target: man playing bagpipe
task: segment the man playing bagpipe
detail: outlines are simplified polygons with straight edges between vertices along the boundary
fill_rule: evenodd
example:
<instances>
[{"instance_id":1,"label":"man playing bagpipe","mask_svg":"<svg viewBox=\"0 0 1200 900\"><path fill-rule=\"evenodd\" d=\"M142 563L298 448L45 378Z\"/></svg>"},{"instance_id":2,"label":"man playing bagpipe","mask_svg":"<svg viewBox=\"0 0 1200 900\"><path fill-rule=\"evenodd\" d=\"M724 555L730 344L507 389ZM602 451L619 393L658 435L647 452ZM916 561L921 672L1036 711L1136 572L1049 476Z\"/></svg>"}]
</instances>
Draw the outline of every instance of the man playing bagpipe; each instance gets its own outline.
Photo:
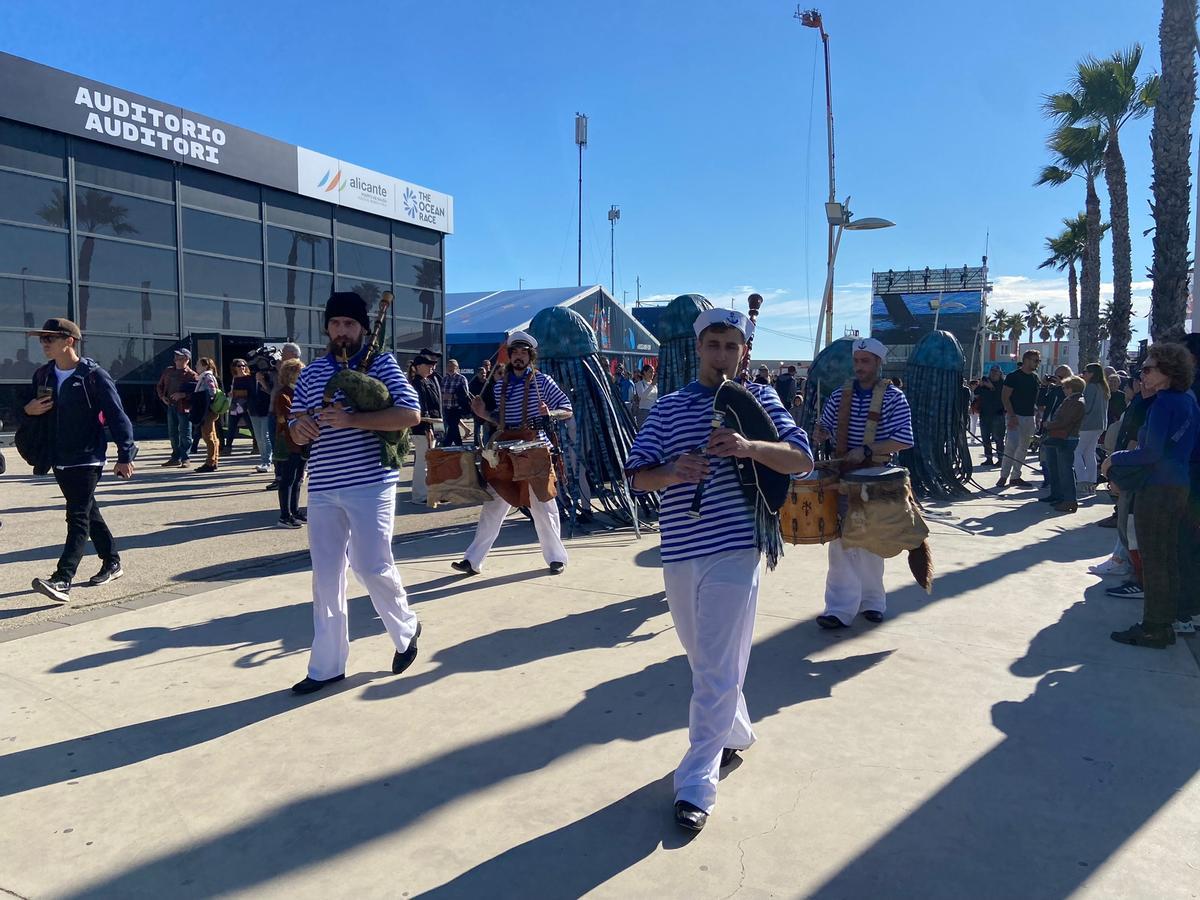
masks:
<instances>
[{"instance_id":1,"label":"man playing bagpipe","mask_svg":"<svg viewBox=\"0 0 1200 900\"><path fill-rule=\"evenodd\" d=\"M694 326L697 335L698 379L657 401L633 443L625 468L635 491L661 491L661 553L667 598L672 618L694 676L689 714L689 748L675 772L675 818L680 827L699 832L715 804L719 770L755 740L742 689L750 652L763 551L756 503L748 499L734 461L764 466L777 473L807 473L813 465L807 437L792 419L771 387L749 383L744 389L726 380L738 374L754 324L743 312L713 308L700 314ZM719 393L744 392L758 415L768 417L779 437L775 441L750 440L732 428L715 427Z\"/></svg>"}]
</instances>

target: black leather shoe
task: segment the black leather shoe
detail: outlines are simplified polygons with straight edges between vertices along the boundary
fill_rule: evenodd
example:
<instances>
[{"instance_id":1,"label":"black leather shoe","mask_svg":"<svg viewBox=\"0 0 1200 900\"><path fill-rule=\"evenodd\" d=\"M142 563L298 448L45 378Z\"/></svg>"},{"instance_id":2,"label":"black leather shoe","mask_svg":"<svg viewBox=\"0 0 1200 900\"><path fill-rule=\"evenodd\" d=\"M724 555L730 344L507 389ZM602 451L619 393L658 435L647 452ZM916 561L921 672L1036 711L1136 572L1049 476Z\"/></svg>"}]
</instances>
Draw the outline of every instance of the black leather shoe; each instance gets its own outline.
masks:
<instances>
[{"instance_id":1,"label":"black leather shoe","mask_svg":"<svg viewBox=\"0 0 1200 900\"><path fill-rule=\"evenodd\" d=\"M559 575L564 571L565 563L557 561L549 563L549 571L551 575Z\"/></svg>"},{"instance_id":2,"label":"black leather shoe","mask_svg":"<svg viewBox=\"0 0 1200 900\"><path fill-rule=\"evenodd\" d=\"M849 627L834 615L821 615L816 618L816 622L821 628L831 630Z\"/></svg>"},{"instance_id":3,"label":"black leather shoe","mask_svg":"<svg viewBox=\"0 0 1200 900\"><path fill-rule=\"evenodd\" d=\"M874 610L867 610L862 613L862 615L869 623L878 624L884 620L884 613Z\"/></svg>"},{"instance_id":4,"label":"black leather shoe","mask_svg":"<svg viewBox=\"0 0 1200 900\"><path fill-rule=\"evenodd\" d=\"M417 643L422 631L422 626L419 621L417 627L408 647L404 652L396 651L393 658L392 665L392 670L393 674L401 674L410 667L417 657L418 650Z\"/></svg>"},{"instance_id":5,"label":"black leather shoe","mask_svg":"<svg viewBox=\"0 0 1200 900\"><path fill-rule=\"evenodd\" d=\"M1165 649L1176 642L1175 632L1172 625L1161 626L1153 625L1148 626L1140 622L1124 631L1110 633L1112 640L1124 644L1159 649Z\"/></svg>"},{"instance_id":6,"label":"black leather shoe","mask_svg":"<svg viewBox=\"0 0 1200 900\"><path fill-rule=\"evenodd\" d=\"M464 559L450 564L452 568L464 574L471 576L481 574L476 570L474 569L468 560Z\"/></svg>"},{"instance_id":7,"label":"black leather shoe","mask_svg":"<svg viewBox=\"0 0 1200 900\"><path fill-rule=\"evenodd\" d=\"M686 801L677 801L674 805L675 820L678 825L688 830L695 832L701 831L707 822L708 814L698 807Z\"/></svg>"},{"instance_id":8,"label":"black leather shoe","mask_svg":"<svg viewBox=\"0 0 1200 900\"><path fill-rule=\"evenodd\" d=\"M316 692L328 685L344 680L345 676L344 673L328 679L319 680L306 677L291 688L292 692L299 695L311 694Z\"/></svg>"},{"instance_id":9,"label":"black leather shoe","mask_svg":"<svg viewBox=\"0 0 1200 900\"><path fill-rule=\"evenodd\" d=\"M720 764L720 768L726 768L736 759L740 750L733 748L723 748Z\"/></svg>"}]
</instances>

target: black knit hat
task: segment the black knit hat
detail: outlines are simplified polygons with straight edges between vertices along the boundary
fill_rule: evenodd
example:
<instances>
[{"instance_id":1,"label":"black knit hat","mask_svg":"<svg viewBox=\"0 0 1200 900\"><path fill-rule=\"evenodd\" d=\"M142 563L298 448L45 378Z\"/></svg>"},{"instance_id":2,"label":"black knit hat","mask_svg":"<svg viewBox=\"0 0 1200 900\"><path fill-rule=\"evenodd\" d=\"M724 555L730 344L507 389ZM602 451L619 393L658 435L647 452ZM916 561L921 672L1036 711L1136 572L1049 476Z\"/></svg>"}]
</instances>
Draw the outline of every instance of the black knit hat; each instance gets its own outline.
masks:
<instances>
[{"instance_id":1,"label":"black knit hat","mask_svg":"<svg viewBox=\"0 0 1200 900\"><path fill-rule=\"evenodd\" d=\"M370 324L366 302L355 292L342 291L332 293L325 306L324 321L324 327L327 328L331 318L342 317L353 319L361 324L364 330L370 331Z\"/></svg>"}]
</instances>

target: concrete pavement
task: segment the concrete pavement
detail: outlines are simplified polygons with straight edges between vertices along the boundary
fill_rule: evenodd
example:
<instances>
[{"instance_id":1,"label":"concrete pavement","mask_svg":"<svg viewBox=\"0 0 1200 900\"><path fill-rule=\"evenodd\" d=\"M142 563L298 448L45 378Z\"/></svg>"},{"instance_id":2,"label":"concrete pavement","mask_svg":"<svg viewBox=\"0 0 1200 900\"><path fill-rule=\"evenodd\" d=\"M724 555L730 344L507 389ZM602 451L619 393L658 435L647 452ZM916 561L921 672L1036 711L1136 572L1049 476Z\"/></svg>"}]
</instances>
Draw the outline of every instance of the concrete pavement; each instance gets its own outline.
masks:
<instances>
[{"instance_id":1,"label":"concrete pavement","mask_svg":"<svg viewBox=\"0 0 1200 900\"><path fill-rule=\"evenodd\" d=\"M1111 509L1100 505L1064 518L1010 492L954 504L950 519L931 519L938 577L930 597L912 583L901 558L888 563L889 620L832 634L815 628L826 557L821 548L793 548L764 582L746 693L760 741L726 774L709 827L691 842L672 823L670 773L685 748L689 676L664 603L656 537L604 532L571 541L571 563L562 577L547 576L526 523L513 518L482 576L465 580L449 570L471 538L452 521L418 536L398 530L395 552L425 630L417 663L401 678L389 674L391 647L360 588L353 591L351 661L346 682L307 699L285 690L303 674L311 627L302 533L241 531L224 547L259 539L260 576L243 581L235 570L193 594L124 602L5 644L0 666L0 891L23 897L527 897L1066 897L1196 898L1200 885L1200 671L1183 642L1161 653L1115 645L1107 633L1138 618L1139 603L1109 598L1085 566L1106 554L1113 534L1089 525ZM137 547L152 555L190 554L189 569L209 571L215 538ZM145 515L171 529L179 514L153 501Z\"/></svg>"}]
</instances>

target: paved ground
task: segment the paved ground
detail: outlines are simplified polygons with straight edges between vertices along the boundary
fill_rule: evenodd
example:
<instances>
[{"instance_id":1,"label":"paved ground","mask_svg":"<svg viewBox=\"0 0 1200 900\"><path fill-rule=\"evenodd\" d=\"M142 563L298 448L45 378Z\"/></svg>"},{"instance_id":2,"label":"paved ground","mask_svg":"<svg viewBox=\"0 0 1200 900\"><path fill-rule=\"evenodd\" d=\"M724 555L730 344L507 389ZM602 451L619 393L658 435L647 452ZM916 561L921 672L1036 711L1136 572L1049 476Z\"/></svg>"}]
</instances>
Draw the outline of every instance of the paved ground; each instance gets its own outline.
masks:
<instances>
[{"instance_id":1,"label":"paved ground","mask_svg":"<svg viewBox=\"0 0 1200 900\"><path fill-rule=\"evenodd\" d=\"M265 530L267 505L239 473L203 510L144 500L137 483L112 486L109 503L173 534L173 539L133 538L128 555L160 568L137 598L113 594L75 620L4 644L0 665L0 893L24 897L185 897L217 895L312 897L826 897L1197 897L1200 881L1200 671L1184 644L1158 653L1115 645L1106 634L1138 617L1137 603L1109 598L1085 566L1106 554L1113 533L1090 526L1108 506L1058 518L1015 494L978 496L932 526L939 576L931 597L911 583L900 560L888 565L890 619L833 635L813 626L826 563L820 548L795 548L765 581L746 692L760 740L726 776L712 821L697 839L685 840L670 821L670 772L684 749L689 675L663 601L656 538L609 532L576 539L566 574L551 579L529 546L532 528L514 518L482 577L462 579L447 570L471 536L451 520L417 538L406 531L416 516L399 520L395 553L425 628L419 660L401 679L387 672L391 649L360 588L354 592L350 676L335 690L296 700L285 688L302 675L311 628L302 536ZM3 513L4 571L25 574L57 539L59 521L42 533L31 510ZM18 483L22 508L52 499L52 488ZM168 497L181 475L156 473L140 485ZM189 596L161 594L197 574L214 579ZM9 594L6 611L28 600Z\"/></svg>"}]
</instances>

